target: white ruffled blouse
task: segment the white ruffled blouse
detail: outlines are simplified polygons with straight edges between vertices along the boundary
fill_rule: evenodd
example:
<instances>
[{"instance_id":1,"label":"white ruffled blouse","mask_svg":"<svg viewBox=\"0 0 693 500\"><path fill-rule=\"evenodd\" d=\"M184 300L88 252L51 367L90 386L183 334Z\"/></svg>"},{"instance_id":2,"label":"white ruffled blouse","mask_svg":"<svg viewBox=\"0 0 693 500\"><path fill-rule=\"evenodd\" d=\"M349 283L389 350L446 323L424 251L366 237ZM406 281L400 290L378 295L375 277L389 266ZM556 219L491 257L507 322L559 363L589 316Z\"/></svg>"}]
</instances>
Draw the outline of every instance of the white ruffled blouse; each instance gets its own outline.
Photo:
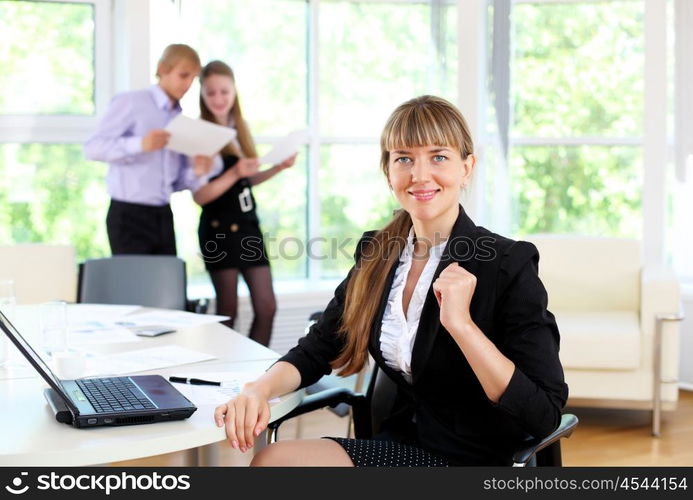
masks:
<instances>
[{"instance_id":1,"label":"white ruffled blouse","mask_svg":"<svg viewBox=\"0 0 693 500\"><path fill-rule=\"evenodd\" d=\"M433 276L441 258L445 245L445 241L431 248L429 252L429 258L418 280L409 303L406 316L403 309L403 295L407 277L411 268L414 245L414 232L412 227L407 240L407 245L400 256L399 263L390 291L382 322L380 338L382 355L388 366L403 373L405 379L411 382L411 363L412 351L424 302L431 285Z\"/></svg>"}]
</instances>

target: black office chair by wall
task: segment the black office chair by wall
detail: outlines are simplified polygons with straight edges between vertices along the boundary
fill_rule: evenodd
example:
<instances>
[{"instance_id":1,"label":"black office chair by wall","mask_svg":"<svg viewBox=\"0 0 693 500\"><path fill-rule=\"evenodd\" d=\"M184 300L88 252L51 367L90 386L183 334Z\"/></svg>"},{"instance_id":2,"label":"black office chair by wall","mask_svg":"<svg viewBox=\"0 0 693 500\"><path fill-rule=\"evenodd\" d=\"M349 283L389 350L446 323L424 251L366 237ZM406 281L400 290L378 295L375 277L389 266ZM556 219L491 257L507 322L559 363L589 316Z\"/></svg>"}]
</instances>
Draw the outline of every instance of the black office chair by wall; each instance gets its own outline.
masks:
<instances>
[{"instance_id":1,"label":"black office chair by wall","mask_svg":"<svg viewBox=\"0 0 693 500\"><path fill-rule=\"evenodd\" d=\"M285 421L316 410L329 407L336 415L344 416L350 408L350 430L353 423L354 437L367 439L378 433L382 420L392 406L396 392L396 384L376 365L365 382L367 389L365 393L360 392L362 377L357 382L356 390L341 386L333 379L337 376L325 376L315 384L306 388L307 395L299 405L292 411L268 425L267 439L268 443L276 442L278 435L278 428ZM560 439L570 437L578 422L577 416L570 414L564 414L557 429L544 439L529 439L513 454L513 466L519 467L530 466L562 466L562 461L560 443ZM308 328L320 318L321 312L316 312L310 315ZM363 377L363 370L358 376Z\"/></svg>"},{"instance_id":2,"label":"black office chair by wall","mask_svg":"<svg viewBox=\"0 0 693 500\"><path fill-rule=\"evenodd\" d=\"M152 307L174 309L202 313L207 311L207 299L188 300L186 290L187 283L185 262L174 256L146 255L120 255L108 258L88 260L79 265L78 292L78 303L131 304Z\"/></svg>"}]
</instances>

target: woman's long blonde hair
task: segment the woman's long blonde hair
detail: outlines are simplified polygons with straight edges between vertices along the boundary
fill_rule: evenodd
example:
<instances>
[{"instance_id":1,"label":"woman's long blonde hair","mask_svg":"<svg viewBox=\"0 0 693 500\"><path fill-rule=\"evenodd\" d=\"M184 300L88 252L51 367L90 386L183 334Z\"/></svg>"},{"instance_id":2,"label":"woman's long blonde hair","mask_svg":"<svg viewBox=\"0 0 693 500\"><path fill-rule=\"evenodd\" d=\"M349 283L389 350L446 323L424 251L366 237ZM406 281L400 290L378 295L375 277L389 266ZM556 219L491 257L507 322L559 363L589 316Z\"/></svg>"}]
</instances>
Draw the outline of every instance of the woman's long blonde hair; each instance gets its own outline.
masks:
<instances>
[{"instance_id":1,"label":"woman's long blonde hair","mask_svg":"<svg viewBox=\"0 0 693 500\"><path fill-rule=\"evenodd\" d=\"M217 75L228 76L232 81L236 90L236 95L232 106L229 112L230 117L233 117L237 134L237 139L240 146L240 150L232 143L230 143L222 149L222 154L232 154L241 157L257 157L256 148L248 127L243 117L239 100L238 91L232 69L225 63L218 60L213 60L203 67L200 73L200 102L201 118L211 122L216 123L215 117L204 101L202 93L205 79L212 75Z\"/></svg>"},{"instance_id":2,"label":"woman's long blonde hair","mask_svg":"<svg viewBox=\"0 0 693 500\"><path fill-rule=\"evenodd\" d=\"M332 367L339 370L338 375L345 376L360 372L367 360L369 337L383 296L388 275L403 251L412 223L409 213L401 209L396 211L393 219L368 242L363 247L360 260L347 286L344 310L339 333L346 337L346 344L337 359L332 362ZM380 167L385 177L389 179L390 150L432 145L454 148L460 152L463 160L474 152L470 130L464 117L454 105L439 97L425 95L410 100L400 105L388 119L380 139L381 153Z\"/></svg>"}]
</instances>

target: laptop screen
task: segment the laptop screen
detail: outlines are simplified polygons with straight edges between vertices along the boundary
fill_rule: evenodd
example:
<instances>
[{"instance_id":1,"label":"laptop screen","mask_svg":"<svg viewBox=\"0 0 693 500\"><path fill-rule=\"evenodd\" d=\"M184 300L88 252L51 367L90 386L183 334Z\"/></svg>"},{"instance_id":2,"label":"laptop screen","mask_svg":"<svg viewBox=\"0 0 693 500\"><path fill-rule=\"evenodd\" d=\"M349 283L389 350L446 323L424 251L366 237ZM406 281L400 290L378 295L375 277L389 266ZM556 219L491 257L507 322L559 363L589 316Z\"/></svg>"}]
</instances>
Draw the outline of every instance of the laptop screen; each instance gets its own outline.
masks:
<instances>
[{"instance_id":1,"label":"laptop screen","mask_svg":"<svg viewBox=\"0 0 693 500\"><path fill-rule=\"evenodd\" d=\"M67 396L65 390L60 381L51 370L47 364L43 360L34 350L31 346L20 334L4 314L0 310L0 327L19 350L34 367L51 387L61 395L65 401L71 408L75 409L74 405Z\"/></svg>"}]
</instances>

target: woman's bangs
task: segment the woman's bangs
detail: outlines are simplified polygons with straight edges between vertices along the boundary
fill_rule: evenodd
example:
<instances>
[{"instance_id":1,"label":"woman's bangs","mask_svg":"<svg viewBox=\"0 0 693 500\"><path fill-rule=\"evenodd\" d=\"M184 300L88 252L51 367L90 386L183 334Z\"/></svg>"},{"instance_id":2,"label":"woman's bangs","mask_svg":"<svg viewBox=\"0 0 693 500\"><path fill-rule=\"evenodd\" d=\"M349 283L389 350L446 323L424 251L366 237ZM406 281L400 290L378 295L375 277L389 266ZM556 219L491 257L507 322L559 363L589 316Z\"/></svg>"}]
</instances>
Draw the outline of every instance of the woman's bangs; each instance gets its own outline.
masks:
<instances>
[{"instance_id":1,"label":"woman's bangs","mask_svg":"<svg viewBox=\"0 0 693 500\"><path fill-rule=\"evenodd\" d=\"M461 135L452 130L449 120L437 118L430 110L419 108L414 108L403 114L393 122L384 139L384 150L389 151L425 146L430 145L455 148L461 151L462 149L460 141Z\"/></svg>"}]
</instances>

